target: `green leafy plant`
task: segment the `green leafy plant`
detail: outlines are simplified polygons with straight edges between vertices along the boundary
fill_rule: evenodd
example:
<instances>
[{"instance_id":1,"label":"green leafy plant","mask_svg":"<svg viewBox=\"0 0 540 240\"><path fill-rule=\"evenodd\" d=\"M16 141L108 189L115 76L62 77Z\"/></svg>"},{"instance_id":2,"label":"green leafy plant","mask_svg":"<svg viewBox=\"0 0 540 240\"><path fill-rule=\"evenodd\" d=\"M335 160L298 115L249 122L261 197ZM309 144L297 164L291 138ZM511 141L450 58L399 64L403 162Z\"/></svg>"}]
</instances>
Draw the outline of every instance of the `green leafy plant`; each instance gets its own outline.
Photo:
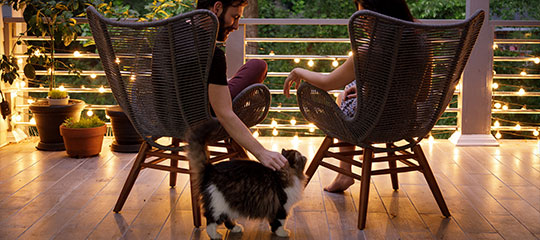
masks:
<instances>
[{"instance_id":1,"label":"green leafy plant","mask_svg":"<svg viewBox=\"0 0 540 240\"><path fill-rule=\"evenodd\" d=\"M71 118L66 119L64 123L62 125L67 128L91 128L100 127L105 125L105 122L100 119L99 117L94 115L95 116L93 116L89 118L81 118L79 121L75 121Z\"/></svg>"},{"instance_id":2,"label":"green leafy plant","mask_svg":"<svg viewBox=\"0 0 540 240\"><path fill-rule=\"evenodd\" d=\"M67 98L68 94L66 91L62 91L57 89L54 89L48 92L48 97L51 99L62 99Z\"/></svg>"}]
</instances>

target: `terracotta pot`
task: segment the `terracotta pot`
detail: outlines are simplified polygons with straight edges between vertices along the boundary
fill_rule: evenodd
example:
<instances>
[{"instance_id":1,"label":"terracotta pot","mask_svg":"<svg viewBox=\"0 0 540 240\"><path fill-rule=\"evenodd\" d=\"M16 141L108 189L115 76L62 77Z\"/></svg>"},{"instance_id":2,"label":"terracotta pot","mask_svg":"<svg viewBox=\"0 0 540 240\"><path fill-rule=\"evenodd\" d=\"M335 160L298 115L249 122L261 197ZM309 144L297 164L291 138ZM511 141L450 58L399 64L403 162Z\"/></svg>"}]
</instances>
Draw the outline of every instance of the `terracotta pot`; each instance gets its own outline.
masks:
<instances>
[{"instance_id":1,"label":"terracotta pot","mask_svg":"<svg viewBox=\"0 0 540 240\"><path fill-rule=\"evenodd\" d=\"M76 158L88 157L97 155L100 153L105 133L106 133L106 124L100 127L90 128L67 128L62 125L59 129L64 141L66 149L67 154L71 157Z\"/></svg>"},{"instance_id":2,"label":"terracotta pot","mask_svg":"<svg viewBox=\"0 0 540 240\"><path fill-rule=\"evenodd\" d=\"M116 152L131 153L137 153L143 140L133 126L129 119L123 111L119 106L114 106L106 109L106 114L110 117L111 121L112 129L114 134L115 140L111 146L111 150Z\"/></svg>"},{"instance_id":3,"label":"terracotta pot","mask_svg":"<svg viewBox=\"0 0 540 240\"><path fill-rule=\"evenodd\" d=\"M47 97L49 104L50 105L67 105L69 102L70 97L68 95L66 98L56 99L54 99Z\"/></svg>"},{"instance_id":4,"label":"terracotta pot","mask_svg":"<svg viewBox=\"0 0 540 240\"><path fill-rule=\"evenodd\" d=\"M59 127L66 119L71 117L77 122L80 118L81 112L85 106L85 102L81 100L70 100L68 105L49 105L47 100L40 100L30 105L29 107L33 114L36 121L36 126L40 137L40 141L36 147L38 150L55 151L61 151L65 150L63 139L59 131Z\"/></svg>"}]
</instances>

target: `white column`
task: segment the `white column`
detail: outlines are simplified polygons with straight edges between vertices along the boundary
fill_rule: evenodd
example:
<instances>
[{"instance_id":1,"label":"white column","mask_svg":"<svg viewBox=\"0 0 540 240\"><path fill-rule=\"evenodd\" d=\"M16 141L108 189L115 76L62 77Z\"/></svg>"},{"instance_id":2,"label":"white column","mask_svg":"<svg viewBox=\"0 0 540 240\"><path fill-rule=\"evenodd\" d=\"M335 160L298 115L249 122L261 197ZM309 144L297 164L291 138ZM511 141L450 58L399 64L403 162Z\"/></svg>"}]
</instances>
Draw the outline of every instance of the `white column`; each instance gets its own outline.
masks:
<instances>
[{"instance_id":1,"label":"white column","mask_svg":"<svg viewBox=\"0 0 540 240\"><path fill-rule=\"evenodd\" d=\"M491 86L493 74L493 44L494 32L489 20L489 0L466 0L466 16L469 17L478 10L485 10L485 18L483 26L480 32L475 46L471 54L463 73L462 86L459 101L460 112L459 131L453 134L450 140L458 146L497 146L499 145L495 138L491 135L490 129L491 125L491 112L492 90Z\"/></svg>"}]
</instances>

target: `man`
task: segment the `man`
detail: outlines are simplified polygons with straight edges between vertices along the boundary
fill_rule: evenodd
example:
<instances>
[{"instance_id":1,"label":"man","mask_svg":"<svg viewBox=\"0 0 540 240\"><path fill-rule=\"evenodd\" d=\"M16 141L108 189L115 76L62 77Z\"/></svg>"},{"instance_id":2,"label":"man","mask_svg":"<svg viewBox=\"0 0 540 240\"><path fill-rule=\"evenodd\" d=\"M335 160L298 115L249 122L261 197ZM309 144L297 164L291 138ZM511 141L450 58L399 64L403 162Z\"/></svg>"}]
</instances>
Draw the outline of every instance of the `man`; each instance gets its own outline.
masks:
<instances>
[{"instance_id":1,"label":"man","mask_svg":"<svg viewBox=\"0 0 540 240\"><path fill-rule=\"evenodd\" d=\"M208 93L211 106L220 123L235 141L250 152L265 166L274 170L278 170L285 165L287 161L280 153L267 150L254 138L249 130L233 111L232 106L232 99L240 92L249 85L262 82L266 76L267 68L266 62L262 60L250 60L240 68L234 77L227 81L226 70L226 57L224 52L220 47L216 47L209 75L208 84ZM197 9L207 9L214 13L219 19L218 42L224 42L232 31L237 30L240 19L247 4L247 0L198 0Z\"/></svg>"}]
</instances>

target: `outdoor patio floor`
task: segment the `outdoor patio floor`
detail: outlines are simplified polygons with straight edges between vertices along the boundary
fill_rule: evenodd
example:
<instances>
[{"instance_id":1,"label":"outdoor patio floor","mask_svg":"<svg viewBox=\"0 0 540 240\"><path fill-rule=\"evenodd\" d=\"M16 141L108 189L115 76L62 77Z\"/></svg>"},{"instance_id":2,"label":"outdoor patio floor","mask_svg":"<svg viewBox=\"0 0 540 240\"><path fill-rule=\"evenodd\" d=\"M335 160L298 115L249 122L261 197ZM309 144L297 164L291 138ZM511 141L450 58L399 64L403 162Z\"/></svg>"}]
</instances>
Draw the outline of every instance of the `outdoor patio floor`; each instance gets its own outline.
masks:
<instances>
[{"instance_id":1,"label":"outdoor patio floor","mask_svg":"<svg viewBox=\"0 0 540 240\"><path fill-rule=\"evenodd\" d=\"M390 176L376 176L372 178L366 230L357 230L357 211L360 185L358 181L342 195L324 192L323 187L331 182L335 175L332 171L321 167L306 189L304 199L289 216L286 227L291 230L291 239L531 239L540 239L540 154L538 141L503 140L500 147L456 147L444 139L431 144L424 142L422 146L452 214L452 218L443 218L421 172L399 174L400 191L392 191ZM121 213L116 215L112 210L136 155L111 152L109 148L112 138L106 138L101 154L97 157L78 159L68 158L65 152L45 152L35 150L37 138L0 148L0 239L208 239L203 227L199 230L193 228L188 177L180 173L176 188L170 188L167 172L148 169L142 171ZM323 138L301 138L297 145L288 137L273 138L259 138L269 149L298 148L310 161ZM278 238L271 234L267 223L260 221L240 220L246 231L242 234L229 234L223 226L218 230L229 239L265 239Z\"/></svg>"}]
</instances>

